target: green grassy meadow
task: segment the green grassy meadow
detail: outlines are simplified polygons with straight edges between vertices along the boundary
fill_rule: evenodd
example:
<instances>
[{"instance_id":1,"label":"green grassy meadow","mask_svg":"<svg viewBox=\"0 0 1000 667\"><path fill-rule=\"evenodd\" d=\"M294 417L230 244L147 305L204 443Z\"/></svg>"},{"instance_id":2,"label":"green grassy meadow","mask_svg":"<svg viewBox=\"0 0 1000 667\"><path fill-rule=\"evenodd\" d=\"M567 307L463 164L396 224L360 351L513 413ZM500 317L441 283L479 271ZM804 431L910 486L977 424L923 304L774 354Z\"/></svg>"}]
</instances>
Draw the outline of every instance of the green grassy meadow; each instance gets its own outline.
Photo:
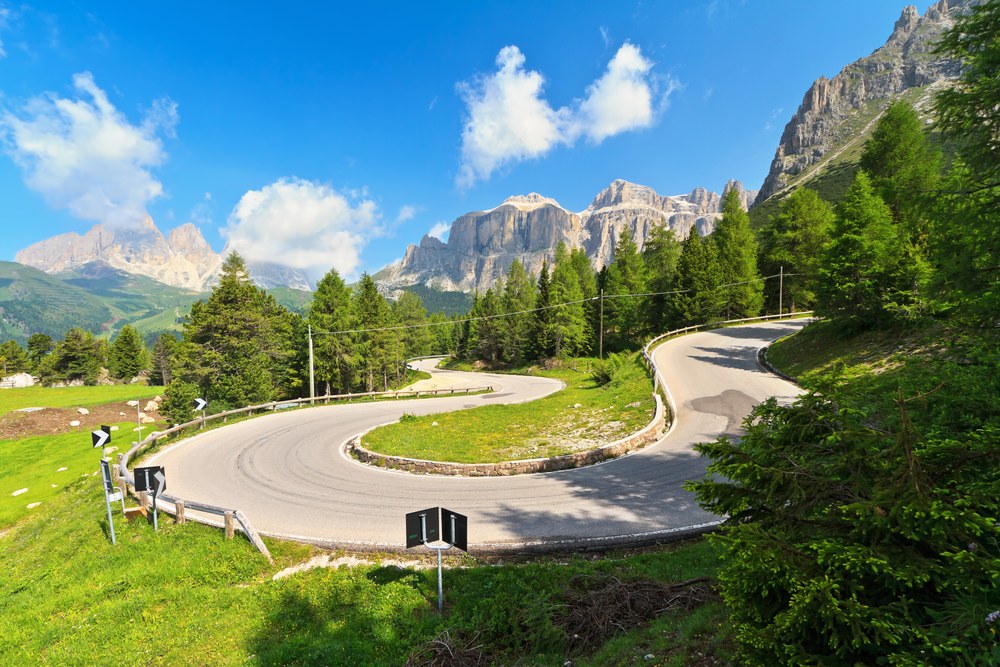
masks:
<instances>
[{"instance_id":1,"label":"green grassy meadow","mask_svg":"<svg viewBox=\"0 0 1000 667\"><path fill-rule=\"evenodd\" d=\"M163 386L127 385L109 385L107 386L91 386L54 388L37 386L21 388L0 389L0 416L11 411L29 407L68 408L85 407L120 401L148 399L164 393Z\"/></svg>"},{"instance_id":2,"label":"green grassy meadow","mask_svg":"<svg viewBox=\"0 0 1000 667\"><path fill-rule=\"evenodd\" d=\"M584 370L588 360L577 360L577 371L568 366L551 370L517 369L511 372L526 372L563 381L567 388L540 400L522 404L486 406L470 410L417 417L408 415L398 423L378 428L365 435L362 444L368 449L385 454L412 458L463 463L486 463L555 456L592 448L629 435L647 426L656 411L650 381L638 357L633 355L622 367L616 380L606 386L597 386ZM573 446L584 441L585 447Z\"/></svg>"},{"instance_id":3,"label":"green grassy meadow","mask_svg":"<svg viewBox=\"0 0 1000 667\"><path fill-rule=\"evenodd\" d=\"M81 476L58 493L42 515L29 517L0 538L0 664L233 665L401 665L418 652L427 660L433 639L448 636L457 647L471 648L503 664L560 665L570 656L577 665L629 664L654 650L665 660L646 664L688 664L703 651L727 656L731 651L721 604L709 601L691 612L671 611L649 625L631 626L595 651L580 652L565 629L566 596L593 581L649 579L663 583L713 575L716 561L712 546L700 541L634 554L615 554L599 559L578 556L520 564L480 563L469 557L451 558L445 574L445 614L436 612L436 570L382 565L377 557L367 566L312 569L275 580L274 573L317 554L311 546L268 540L276 564L271 565L243 539L225 540L220 530L194 524L179 525L162 515L158 533L146 521L127 522L115 511L117 545L111 546L99 478Z\"/></svg>"}]
</instances>

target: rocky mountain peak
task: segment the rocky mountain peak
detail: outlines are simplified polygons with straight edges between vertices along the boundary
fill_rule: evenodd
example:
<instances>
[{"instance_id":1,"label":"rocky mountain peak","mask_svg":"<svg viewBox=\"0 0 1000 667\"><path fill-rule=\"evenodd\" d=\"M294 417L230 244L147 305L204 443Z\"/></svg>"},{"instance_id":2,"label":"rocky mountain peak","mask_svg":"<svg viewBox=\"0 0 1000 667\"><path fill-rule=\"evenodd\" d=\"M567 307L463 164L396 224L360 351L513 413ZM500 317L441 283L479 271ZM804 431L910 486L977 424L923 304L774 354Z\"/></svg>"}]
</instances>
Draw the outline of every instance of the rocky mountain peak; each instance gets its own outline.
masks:
<instances>
[{"instance_id":1,"label":"rocky mountain peak","mask_svg":"<svg viewBox=\"0 0 1000 667\"><path fill-rule=\"evenodd\" d=\"M447 242L425 235L418 245L408 245L404 258L374 275L382 289L389 292L409 285L422 284L448 290L483 291L491 287L506 273L515 258L530 272L537 275L544 261L553 262L556 245L564 241L571 248L582 247L597 269L612 261L616 243L626 228L642 247L654 227L667 226L682 239L694 230L703 235L711 232L720 214L721 197L700 186L687 195L661 196L653 188L618 179L600 192L585 211L574 213L559 206L554 200L534 193L510 198L493 209L468 213L453 221ZM743 190L738 182L732 180L726 187L738 187L745 201L751 201L756 192Z\"/></svg>"},{"instance_id":2,"label":"rocky mountain peak","mask_svg":"<svg viewBox=\"0 0 1000 667\"><path fill-rule=\"evenodd\" d=\"M557 208L562 208L556 200L544 196L533 192L526 195L516 195L506 198L500 206L513 206L519 210L524 211L528 211L536 209L543 206L553 206Z\"/></svg>"},{"instance_id":3,"label":"rocky mountain peak","mask_svg":"<svg viewBox=\"0 0 1000 667\"><path fill-rule=\"evenodd\" d=\"M894 25L893 31L887 42L902 42L911 35L916 28L920 20L920 16L915 6L909 5L903 9L900 17Z\"/></svg>"},{"instance_id":4,"label":"rocky mountain peak","mask_svg":"<svg viewBox=\"0 0 1000 667\"><path fill-rule=\"evenodd\" d=\"M809 87L800 106L785 128L767 176L756 199L758 203L789 187L801 173L817 169L836 157L845 144L873 126L884 109L906 91L919 88L918 100L930 97L937 88L956 79L960 71L960 63L934 53L934 46L943 32L953 25L955 16L967 11L980 0L940 0L920 16L914 7L908 6L902 12L885 44L868 56L848 65L831 79L820 77Z\"/></svg>"}]
</instances>

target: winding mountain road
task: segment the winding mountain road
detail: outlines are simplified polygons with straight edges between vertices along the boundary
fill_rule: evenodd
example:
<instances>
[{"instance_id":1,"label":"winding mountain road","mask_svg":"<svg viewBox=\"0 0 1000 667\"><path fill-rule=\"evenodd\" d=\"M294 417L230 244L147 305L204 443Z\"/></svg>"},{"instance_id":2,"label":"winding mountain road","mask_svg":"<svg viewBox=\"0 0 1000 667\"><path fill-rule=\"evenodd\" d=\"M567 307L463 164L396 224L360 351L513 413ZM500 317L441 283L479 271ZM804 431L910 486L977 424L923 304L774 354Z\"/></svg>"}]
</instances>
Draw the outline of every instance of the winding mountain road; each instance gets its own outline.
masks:
<instances>
[{"instance_id":1,"label":"winding mountain road","mask_svg":"<svg viewBox=\"0 0 1000 667\"><path fill-rule=\"evenodd\" d=\"M702 476L708 463L693 451L693 445L725 434L738 434L742 418L759 402L772 396L789 402L800 389L758 367L755 351L771 341L802 328L804 320L749 325L687 335L661 344L653 354L677 409L674 427L658 442L622 458L589 467L543 474L485 478L422 476L371 468L352 460L343 452L346 441L363 430L396 420L404 413L429 414L490 404L534 400L559 389L559 382L543 378L445 372L451 384L494 385L496 392L482 395L321 407L268 415L189 438L154 456L146 463L165 466L170 495L241 509L262 534L352 549L400 550L404 544L403 514L438 505L468 515L470 550L478 553L582 548L643 543L701 529L719 518L701 509L682 487L685 480Z\"/></svg>"}]
</instances>

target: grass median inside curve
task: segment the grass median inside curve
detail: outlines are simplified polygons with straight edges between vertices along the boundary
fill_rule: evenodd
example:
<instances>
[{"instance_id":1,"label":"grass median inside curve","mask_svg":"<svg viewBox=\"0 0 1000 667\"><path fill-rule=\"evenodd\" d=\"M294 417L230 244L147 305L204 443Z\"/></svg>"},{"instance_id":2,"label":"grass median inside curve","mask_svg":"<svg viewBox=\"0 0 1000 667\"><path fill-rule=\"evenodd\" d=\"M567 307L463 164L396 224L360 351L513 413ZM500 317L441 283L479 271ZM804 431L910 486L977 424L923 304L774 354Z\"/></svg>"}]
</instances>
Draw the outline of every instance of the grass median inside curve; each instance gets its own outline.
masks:
<instances>
[{"instance_id":1,"label":"grass median inside curve","mask_svg":"<svg viewBox=\"0 0 1000 667\"><path fill-rule=\"evenodd\" d=\"M363 437L362 445L369 450L391 456L459 463L489 463L551 457L592 449L625 437L642 429L653 419L655 408L651 384L637 354L622 359L612 382L599 386L587 371L593 360L579 359L548 370L535 367L514 369L509 372L542 376L563 380L566 388L542 399L523 404L486 406L469 410L423 416L404 415L400 422L373 430Z\"/></svg>"}]
</instances>

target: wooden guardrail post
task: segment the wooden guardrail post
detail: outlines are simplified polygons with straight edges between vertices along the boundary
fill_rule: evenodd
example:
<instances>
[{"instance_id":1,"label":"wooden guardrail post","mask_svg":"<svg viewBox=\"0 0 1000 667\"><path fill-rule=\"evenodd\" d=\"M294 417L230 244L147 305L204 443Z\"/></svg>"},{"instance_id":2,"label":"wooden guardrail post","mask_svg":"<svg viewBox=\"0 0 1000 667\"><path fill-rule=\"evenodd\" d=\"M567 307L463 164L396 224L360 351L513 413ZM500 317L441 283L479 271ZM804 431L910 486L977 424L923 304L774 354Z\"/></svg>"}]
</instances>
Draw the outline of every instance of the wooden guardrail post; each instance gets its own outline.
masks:
<instances>
[{"instance_id":1,"label":"wooden guardrail post","mask_svg":"<svg viewBox=\"0 0 1000 667\"><path fill-rule=\"evenodd\" d=\"M175 504L175 520L177 524L186 524L186 513L185 504L183 500L176 500L174 504Z\"/></svg>"},{"instance_id":2,"label":"wooden guardrail post","mask_svg":"<svg viewBox=\"0 0 1000 667\"><path fill-rule=\"evenodd\" d=\"M149 495L147 491L139 491L138 494L138 500L140 507L144 510L148 508L149 502Z\"/></svg>"},{"instance_id":3,"label":"wooden guardrail post","mask_svg":"<svg viewBox=\"0 0 1000 667\"><path fill-rule=\"evenodd\" d=\"M233 539L235 533L234 526L234 515L232 511L227 511L224 513L225 527L225 531L226 539Z\"/></svg>"}]
</instances>

